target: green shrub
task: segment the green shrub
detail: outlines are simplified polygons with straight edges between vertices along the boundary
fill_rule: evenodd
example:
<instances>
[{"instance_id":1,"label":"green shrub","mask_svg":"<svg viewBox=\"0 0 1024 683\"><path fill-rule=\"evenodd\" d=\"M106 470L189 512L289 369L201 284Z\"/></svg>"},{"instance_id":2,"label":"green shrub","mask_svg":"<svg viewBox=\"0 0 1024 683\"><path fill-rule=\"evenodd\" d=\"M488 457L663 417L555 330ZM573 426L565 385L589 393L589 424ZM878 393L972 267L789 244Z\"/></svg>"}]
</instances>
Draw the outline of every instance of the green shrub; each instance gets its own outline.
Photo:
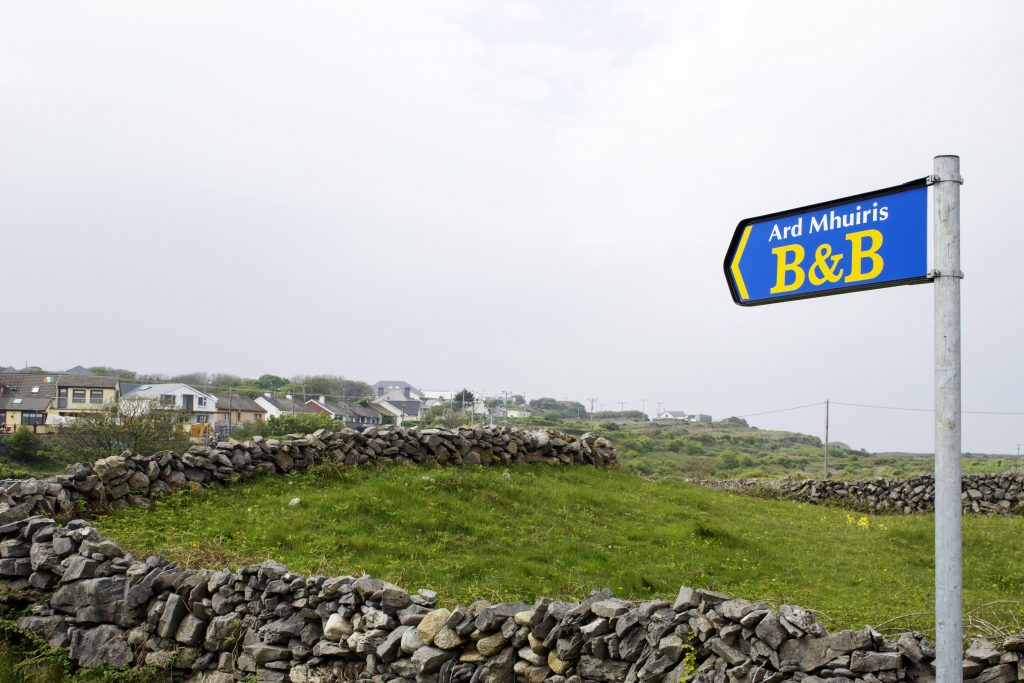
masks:
<instances>
[{"instance_id":1,"label":"green shrub","mask_svg":"<svg viewBox=\"0 0 1024 683\"><path fill-rule=\"evenodd\" d=\"M324 413L298 413L272 417L267 420L267 424L270 435L281 436L294 433L301 434L308 434L322 428L335 429L341 429L345 424L336 421Z\"/></svg>"},{"instance_id":2,"label":"green shrub","mask_svg":"<svg viewBox=\"0 0 1024 683\"><path fill-rule=\"evenodd\" d=\"M29 462L38 458L42 447L42 439L26 426L20 426L14 433L3 441L3 454L9 458L21 462Z\"/></svg>"}]
</instances>

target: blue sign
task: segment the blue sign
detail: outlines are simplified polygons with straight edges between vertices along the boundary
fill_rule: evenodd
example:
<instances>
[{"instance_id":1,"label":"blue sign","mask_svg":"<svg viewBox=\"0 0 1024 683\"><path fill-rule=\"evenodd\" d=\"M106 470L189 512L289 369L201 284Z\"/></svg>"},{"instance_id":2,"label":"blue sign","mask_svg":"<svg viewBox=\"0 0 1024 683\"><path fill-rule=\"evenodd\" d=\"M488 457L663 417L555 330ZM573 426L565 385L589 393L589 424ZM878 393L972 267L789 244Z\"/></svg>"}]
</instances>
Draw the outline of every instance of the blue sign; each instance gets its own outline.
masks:
<instances>
[{"instance_id":1,"label":"blue sign","mask_svg":"<svg viewBox=\"0 0 1024 683\"><path fill-rule=\"evenodd\" d=\"M927 282L927 195L926 178L903 185L769 215L745 219L738 224L724 262L725 273L733 299L738 305L751 306L881 287Z\"/></svg>"}]
</instances>

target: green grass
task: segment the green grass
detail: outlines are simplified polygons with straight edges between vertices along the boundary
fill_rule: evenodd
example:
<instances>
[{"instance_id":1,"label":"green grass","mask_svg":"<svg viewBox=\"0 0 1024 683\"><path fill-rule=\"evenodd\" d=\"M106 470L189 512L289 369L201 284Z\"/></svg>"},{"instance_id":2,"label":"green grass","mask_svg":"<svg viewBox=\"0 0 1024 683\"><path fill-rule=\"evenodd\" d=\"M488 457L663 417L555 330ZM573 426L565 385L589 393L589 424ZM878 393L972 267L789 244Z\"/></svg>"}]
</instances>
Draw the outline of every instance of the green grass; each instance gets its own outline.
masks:
<instances>
[{"instance_id":1,"label":"green grass","mask_svg":"<svg viewBox=\"0 0 1024 683\"><path fill-rule=\"evenodd\" d=\"M481 468L435 469L413 468L325 470L291 477L267 477L236 488L170 496L148 509L122 510L96 520L97 528L139 555L158 553L188 565L214 568L275 559L302 573L372 574L411 589L434 588L445 604L550 597L577 599L605 585L627 599L673 598L680 584L717 589L739 597L794 603L818 610L830 628L863 626L932 610L932 516L864 517L843 510L739 496L667 480L647 481L622 471L536 466L513 468L508 482L500 470ZM1018 600L1024 587L1024 517L971 517L964 520L965 605L969 610L999 600ZM983 608L985 618L1007 628L1014 625L1021 606L1014 604ZM930 630L926 616L889 625ZM287 505L294 496L303 501L297 507Z\"/></svg>"}]
</instances>

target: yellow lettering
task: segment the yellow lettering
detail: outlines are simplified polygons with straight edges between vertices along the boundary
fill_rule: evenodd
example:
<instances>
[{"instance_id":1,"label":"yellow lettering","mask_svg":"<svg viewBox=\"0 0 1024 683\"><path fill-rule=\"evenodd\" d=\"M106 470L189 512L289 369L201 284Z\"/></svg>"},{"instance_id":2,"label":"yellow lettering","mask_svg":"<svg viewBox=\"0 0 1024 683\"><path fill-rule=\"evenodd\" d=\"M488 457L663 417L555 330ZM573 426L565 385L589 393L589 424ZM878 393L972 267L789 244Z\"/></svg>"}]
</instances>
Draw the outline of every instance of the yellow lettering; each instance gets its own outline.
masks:
<instances>
[{"instance_id":1,"label":"yellow lettering","mask_svg":"<svg viewBox=\"0 0 1024 683\"><path fill-rule=\"evenodd\" d=\"M849 275L845 278L845 282L856 282L874 279L881 274L884 264L883 260L877 252L883 244L883 234L877 230L871 229L847 234L846 239L850 241L852 246L850 269ZM871 264L870 269L865 273L862 267L864 260L870 260ZM864 244L866 240L870 240L870 246L865 249Z\"/></svg>"},{"instance_id":2,"label":"yellow lettering","mask_svg":"<svg viewBox=\"0 0 1024 683\"><path fill-rule=\"evenodd\" d=\"M770 293L778 293L794 291L804 284L805 274L800 265L805 255L805 249L797 243L772 249L772 253L776 255L777 261L777 275L776 284L770 289ZM793 273L793 280L792 284L786 284L787 273ZM786 257L790 253L794 256L791 261Z\"/></svg>"}]
</instances>

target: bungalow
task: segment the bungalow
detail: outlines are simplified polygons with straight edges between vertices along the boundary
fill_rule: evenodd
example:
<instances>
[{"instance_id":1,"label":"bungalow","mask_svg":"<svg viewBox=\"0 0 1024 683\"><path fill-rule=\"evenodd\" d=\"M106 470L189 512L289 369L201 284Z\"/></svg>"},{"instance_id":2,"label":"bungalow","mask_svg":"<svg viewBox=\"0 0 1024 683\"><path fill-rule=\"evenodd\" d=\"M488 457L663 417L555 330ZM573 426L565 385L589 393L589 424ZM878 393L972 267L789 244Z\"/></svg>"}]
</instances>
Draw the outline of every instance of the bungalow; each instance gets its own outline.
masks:
<instances>
[{"instance_id":1,"label":"bungalow","mask_svg":"<svg viewBox=\"0 0 1024 683\"><path fill-rule=\"evenodd\" d=\"M216 421L217 410L215 397L183 383L127 384L122 386L122 397L123 401L140 400L158 400L162 405L184 411L189 414L188 421L192 423L208 423Z\"/></svg>"},{"instance_id":2,"label":"bungalow","mask_svg":"<svg viewBox=\"0 0 1024 683\"><path fill-rule=\"evenodd\" d=\"M409 420L417 420L421 418L423 414L423 402L416 400L401 400L384 398L374 401L374 406L384 415L393 419L396 425L400 425Z\"/></svg>"},{"instance_id":3,"label":"bungalow","mask_svg":"<svg viewBox=\"0 0 1024 683\"><path fill-rule=\"evenodd\" d=\"M371 407L349 402L328 402L323 395L316 400L310 400L305 404L313 411L329 415L334 420L344 422L346 426L367 425L378 425L383 423L382 415Z\"/></svg>"},{"instance_id":4,"label":"bungalow","mask_svg":"<svg viewBox=\"0 0 1024 683\"><path fill-rule=\"evenodd\" d=\"M247 422L262 421L266 419L267 411L253 399L243 396L214 396L217 414L215 422L219 425L225 425L229 428Z\"/></svg>"},{"instance_id":5,"label":"bungalow","mask_svg":"<svg viewBox=\"0 0 1024 683\"><path fill-rule=\"evenodd\" d=\"M278 417L283 414L291 414L312 413L317 412L300 401L295 400L292 395L287 395L283 397L275 397L268 393L256 398L255 402L266 411L267 417Z\"/></svg>"},{"instance_id":6,"label":"bungalow","mask_svg":"<svg viewBox=\"0 0 1024 683\"><path fill-rule=\"evenodd\" d=\"M658 414L657 419L661 419L688 420L690 416L684 411L671 411L665 410Z\"/></svg>"}]
</instances>

